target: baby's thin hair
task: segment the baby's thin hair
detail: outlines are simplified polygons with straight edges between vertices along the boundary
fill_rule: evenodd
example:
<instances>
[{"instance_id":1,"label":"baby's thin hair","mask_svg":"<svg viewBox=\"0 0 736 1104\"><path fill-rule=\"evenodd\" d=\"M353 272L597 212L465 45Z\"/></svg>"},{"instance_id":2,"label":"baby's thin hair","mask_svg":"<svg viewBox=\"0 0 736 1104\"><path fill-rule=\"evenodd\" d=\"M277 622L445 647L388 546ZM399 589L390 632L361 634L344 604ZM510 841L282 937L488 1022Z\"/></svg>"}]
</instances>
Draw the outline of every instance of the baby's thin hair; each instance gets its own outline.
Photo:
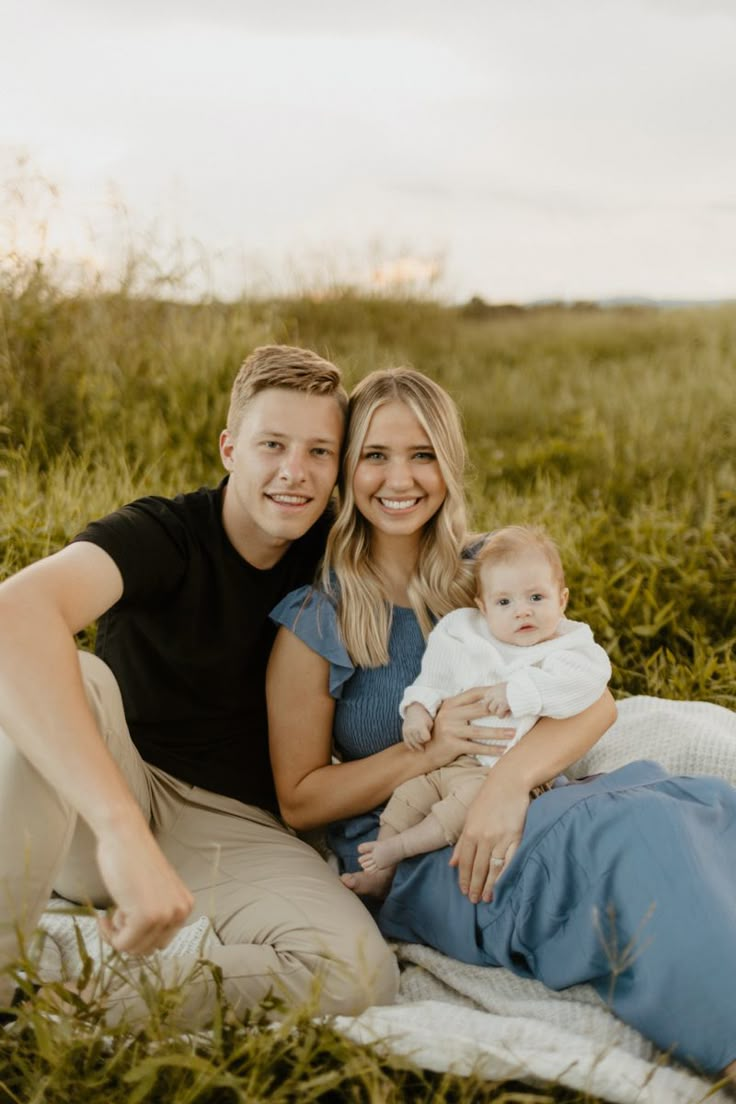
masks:
<instances>
[{"instance_id":1,"label":"baby's thin hair","mask_svg":"<svg viewBox=\"0 0 736 1104\"><path fill-rule=\"evenodd\" d=\"M532 549L542 553L549 563L556 581L561 589L565 586L564 571L559 552L555 543L541 527L512 525L493 532L489 535L475 559L475 571L476 587L479 588L481 568L485 565L493 565L511 560L521 553Z\"/></svg>"}]
</instances>

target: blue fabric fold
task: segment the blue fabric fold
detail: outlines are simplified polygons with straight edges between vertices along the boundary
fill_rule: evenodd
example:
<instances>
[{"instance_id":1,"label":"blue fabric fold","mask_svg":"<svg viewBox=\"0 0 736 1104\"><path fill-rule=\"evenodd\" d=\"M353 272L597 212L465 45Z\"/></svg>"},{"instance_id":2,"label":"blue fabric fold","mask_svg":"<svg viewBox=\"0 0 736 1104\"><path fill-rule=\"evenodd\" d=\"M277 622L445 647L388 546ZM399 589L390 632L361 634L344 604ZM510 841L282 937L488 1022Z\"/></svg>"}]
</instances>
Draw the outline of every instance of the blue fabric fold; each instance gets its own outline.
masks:
<instances>
[{"instance_id":1,"label":"blue fabric fold","mask_svg":"<svg viewBox=\"0 0 736 1104\"><path fill-rule=\"evenodd\" d=\"M495 887L494 901L473 906L458 890L456 869L448 867L450 848L401 863L378 919L382 931L390 938L428 944L450 956L477 965L504 966L520 976L538 979L554 991L589 982L614 1012L678 1058L713 1075L736 1058L736 793L723 779L671 777L657 764L642 760L587 781L556 788L531 803L522 844Z\"/></svg>"}]
</instances>

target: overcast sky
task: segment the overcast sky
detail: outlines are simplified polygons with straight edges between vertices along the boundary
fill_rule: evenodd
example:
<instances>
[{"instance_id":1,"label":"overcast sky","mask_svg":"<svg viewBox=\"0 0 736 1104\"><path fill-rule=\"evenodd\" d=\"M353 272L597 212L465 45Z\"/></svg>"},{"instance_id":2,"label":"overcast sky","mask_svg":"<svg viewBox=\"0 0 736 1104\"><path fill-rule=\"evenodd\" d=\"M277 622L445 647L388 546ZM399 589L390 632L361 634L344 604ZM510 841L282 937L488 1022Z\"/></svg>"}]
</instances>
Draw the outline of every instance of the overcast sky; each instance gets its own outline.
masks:
<instances>
[{"instance_id":1,"label":"overcast sky","mask_svg":"<svg viewBox=\"0 0 736 1104\"><path fill-rule=\"evenodd\" d=\"M47 250L108 268L114 265L128 234L152 234L161 247L177 239L208 262L199 284L225 296L255 287L275 289L294 279L391 277L402 266L420 279L439 264L439 293L455 300L478 294L490 300L600 297L624 294L696 298L736 297L736 0L437 0L269 0L4 0L0 7L0 180L5 200L0 227L5 239L28 244L39 221L48 218ZM28 155L32 168L25 168L25 209L11 195L18 154ZM27 183L34 168L60 189L57 202Z\"/></svg>"}]
</instances>

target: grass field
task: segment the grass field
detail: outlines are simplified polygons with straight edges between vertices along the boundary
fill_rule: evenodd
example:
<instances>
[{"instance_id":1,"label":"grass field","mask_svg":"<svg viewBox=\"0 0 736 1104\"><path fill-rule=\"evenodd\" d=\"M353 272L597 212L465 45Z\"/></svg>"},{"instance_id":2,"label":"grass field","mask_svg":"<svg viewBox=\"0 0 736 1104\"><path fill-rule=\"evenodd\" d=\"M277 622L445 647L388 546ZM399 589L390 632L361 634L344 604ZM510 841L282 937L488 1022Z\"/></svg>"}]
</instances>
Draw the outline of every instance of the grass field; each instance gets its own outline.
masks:
<instances>
[{"instance_id":1,"label":"grass field","mask_svg":"<svg viewBox=\"0 0 736 1104\"><path fill-rule=\"evenodd\" d=\"M244 355L255 345L273 341L305 344L338 361L351 384L374 367L411 363L449 388L463 410L472 465L469 488L477 528L527 521L544 524L561 545L571 593L570 616L588 621L613 660L613 692L711 700L736 709L736 306L673 312L550 309L518 312L358 297L346 290L331 297L186 305L118 294L63 297L40 265L7 276L0 297L0 578L63 544L89 520L140 494L177 492L219 479L217 437L224 420L230 381ZM207 1046L175 1044L155 1017L147 1034L124 1041L104 1033L89 1009L87 1029L43 1018L36 1000L15 1036L0 1033L0 1104L12 1101L189 1101L206 1104L235 1101L557 1101L581 1099L551 1086L549 1093L424 1074L357 1047L304 1017L264 1032L260 1011L247 1026L221 1020Z\"/></svg>"}]
</instances>

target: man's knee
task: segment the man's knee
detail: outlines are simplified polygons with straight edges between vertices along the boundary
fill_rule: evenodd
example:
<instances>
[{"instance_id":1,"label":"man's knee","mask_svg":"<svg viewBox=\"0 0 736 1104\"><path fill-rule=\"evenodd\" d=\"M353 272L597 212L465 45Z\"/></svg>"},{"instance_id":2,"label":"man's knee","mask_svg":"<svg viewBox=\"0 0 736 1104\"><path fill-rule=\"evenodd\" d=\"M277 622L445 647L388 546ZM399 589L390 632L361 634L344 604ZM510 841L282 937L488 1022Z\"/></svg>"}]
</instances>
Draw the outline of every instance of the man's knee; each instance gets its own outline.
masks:
<instances>
[{"instance_id":1,"label":"man's knee","mask_svg":"<svg viewBox=\"0 0 736 1104\"><path fill-rule=\"evenodd\" d=\"M111 669L106 663L93 653L79 650L78 656L85 692L89 703L98 719L111 709L122 714L123 710L122 699L117 681Z\"/></svg>"},{"instance_id":2,"label":"man's knee","mask_svg":"<svg viewBox=\"0 0 736 1104\"><path fill-rule=\"evenodd\" d=\"M320 1010L325 1013L335 1014L356 1015L373 1005L392 1004L398 994L399 972L395 956L372 922L358 932L350 952L342 958L332 958L320 973L318 984Z\"/></svg>"}]
</instances>

